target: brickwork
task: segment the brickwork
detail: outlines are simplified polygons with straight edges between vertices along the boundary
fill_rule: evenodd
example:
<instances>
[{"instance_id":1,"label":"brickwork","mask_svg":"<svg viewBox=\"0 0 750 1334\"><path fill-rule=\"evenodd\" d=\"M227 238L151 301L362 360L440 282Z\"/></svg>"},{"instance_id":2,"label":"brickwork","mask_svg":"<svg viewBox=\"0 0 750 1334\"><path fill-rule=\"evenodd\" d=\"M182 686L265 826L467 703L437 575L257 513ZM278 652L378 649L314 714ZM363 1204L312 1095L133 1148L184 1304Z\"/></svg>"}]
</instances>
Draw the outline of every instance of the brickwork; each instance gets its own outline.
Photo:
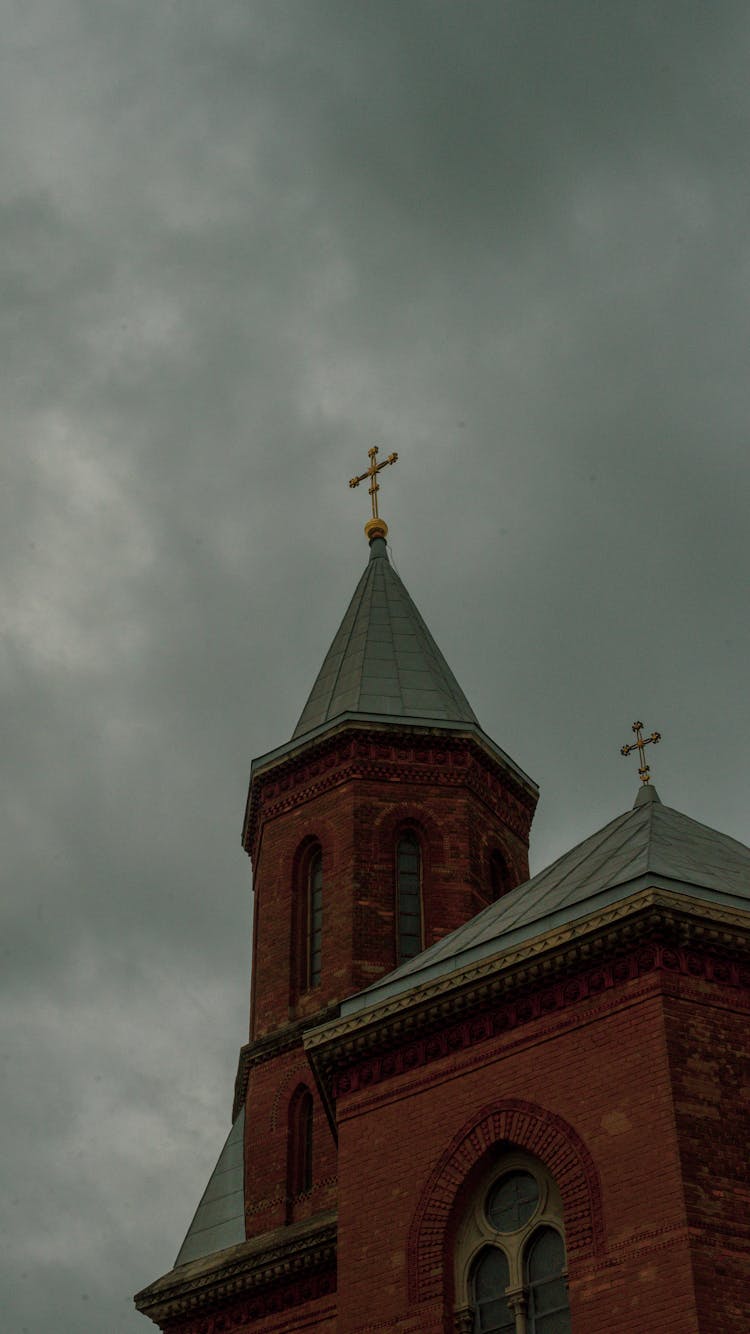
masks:
<instances>
[{"instance_id":1,"label":"brickwork","mask_svg":"<svg viewBox=\"0 0 750 1334\"><path fill-rule=\"evenodd\" d=\"M339 1097L339 1329L349 1331L382 1328L409 1328L405 1313L426 1334L451 1328L453 1243L466 1193L499 1152L489 1128L494 1125L501 1139L536 1154L554 1173L560 1187L572 1244L569 1253L572 1320L576 1334L615 1329L621 1334L670 1331L681 1334L697 1331L688 1233L665 1038L662 991L657 974L646 993L633 981L605 1003L581 1003L574 1026L528 1023L526 1033L494 1038L477 1053L456 1052L377 1088ZM368 1292L377 1291L380 1326L366 1323Z\"/></svg>"},{"instance_id":2,"label":"brickwork","mask_svg":"<svg viewBox=\"0 0 750 1334\"><path fill-rule=\"evenodd\" d=\"M690 1227L700 1328L708 1334L732 1334L739 1329L750 1329L750 1183L748 1167L750 1148L750 1060L748 1050L748 995L720 992L697 980L679 996L670 997L666 1006L666 1026L674 1092L674 1103L688 1221Z\"/></svg>"},{"instance_id":3,"label":"brickwork","mask_svg":"<svg viewBox=\"0 0 750 1334\"><path fill-rule=\"evenodd\" d=\"M528 878L528 834L536 796L471 736L348 726L272 762L252 780L244 843L253 860L255 902L250 1040L240 1055L234 1110L245 1104L245 1242L191 1274L189 1266L153 1286L149 1314L170 1334L383 1334L452 1334L470 1327L466 1212L505 1153L521 1151L545 1166L565 1230L573 1334L729 1334L750 1327L750 1219L747 1031L749 974L729 934L654 900L603 909L600 918L560 925L538 940L517 942L503 959L468 963L464 975L430 979L414 997L386 998L376 1014L339 1015L338 1002L389 972L397 963L396 848L402 831L415 831L420 845L423 941L427 946L470 919L498 893ZM318 849L323 857L321 976L312 985L307 957L310 906L306 870ZM300 1141L294 1114L310 1095L314 1112L310 1187L300 1188Z\"/></svg>"},{"instance_id":4,"label":"brickwork","mask_svg":"<svg viewBox=\"0 0 750 1334\"><path fill-rule=\"evenodd\" d=\"M248 1081L245 1145L245 1198L246 1236L251 1237L295 1221L299 1221L336 1207L336 1152L335 1143L302 1047L298 1045L251 1069ZM290 1180L290 1125L294 1099L301 1086L309 1089L313 1099L312 1185L309 1191L295 1195Z\"/></svg>"},{"instance_id":5,"label":"brickwork","mask_svg":"<svg viewBox=\"0 0 750 1334\"><path fill-rule=\"evenodd\" d=\"M299 1334L307 1330L314 1330L319 1334L335 1334L337 1326L334 1276L327 1276L320 1279L295 1284L277 1285L261 1295L238 1302L223 1303L221 1316L205 1315L167 1323L163 1327L165 1334Z\"/></svg>"},{"instance_id":6,"label":"brickwork","mask_svg":"<svg viewBox=\"0 0 750 1334\"><path fill-rule=\"evenodd\" d=\"M425 946L462 924L490 901L490 857L499 851L507 867L509 888L528 877L528 832L534 801L522 800L471 740L379 735L369 738L344 734L317 757L303 754L257 780L247 844L253 855L255 899L251 1039L256 1039L364 988L396 965L395 890L395 851L399 830L408 826L417 832L422 850L423 933ZM305 974L297 956L306 943L299 926L303 852L314 840L323 854L323 930L321 984L306 991L298 980Z\"/></svg>"},{"instance_id":7,"label":"brickwork","mask_svg":"<svg viewBox=\"0 0 750 1334\"><path fill-rule=\"evenodd\" d=\"M534 802L525 791L520 794L473 742L454 738L380 734L368 737L357 731L303 752L254 783L245 845L253 857L255 898L250 1041L242 1055L247 1067L238 1090L247 1105L245 1151L246 1236L253 1238L335 1207L337 1194L336 1148L296 1028L325 1015L332 1004L389 972L396 965L396 845L402 829L415 830L421 849L424 944L429 944L470 918L491 900L490 858L501 857L508 889L528 877L528 833ZM314 1100L313 1182L310 1190L295 1196L290 1186L290 1109L302 1086L310 1089ZM323 928L321 973L318 985L310 986L304 959L307 942L305 867L311 850L320 848L323 860ZM279 1324L278 1329L307 1328L304 1304L293 1318L303 1324Z\"/></svg>"}]
</instances>

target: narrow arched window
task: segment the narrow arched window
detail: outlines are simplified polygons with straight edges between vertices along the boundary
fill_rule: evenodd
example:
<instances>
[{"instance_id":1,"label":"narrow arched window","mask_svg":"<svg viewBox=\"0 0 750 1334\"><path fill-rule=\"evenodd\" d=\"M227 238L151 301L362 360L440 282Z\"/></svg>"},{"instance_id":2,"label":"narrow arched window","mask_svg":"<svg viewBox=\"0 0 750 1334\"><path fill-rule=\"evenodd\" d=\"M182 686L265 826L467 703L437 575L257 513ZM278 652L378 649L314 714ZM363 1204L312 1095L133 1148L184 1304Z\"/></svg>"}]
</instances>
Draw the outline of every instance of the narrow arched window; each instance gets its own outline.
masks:
<instances>
[{"instance_id":1,"label":"narrow arched window","mask_svg":"<svg viewBox=\"0 0 750 1334\"><path fill-rule=\"evenodd\" d=\"M472 1277L472 1290L474 1314L474 1334L516 1334L516 1320L507 1302L505 1294L510 1282L509 1264L506 1255L499 1248L492 1246L482 1252L474 1266Z\"/></svg>"},{"instance_id":2,"label":"narrow arched window","mask_svg":"<svg viewBox=\"0 0 750 1334\"><path fill-rule=\"evenodd\" d=\"M309 1089L302 1087L296 1093L290 1105L288 1184L289 1195L293 1197L310 1190L312 1185L313 1145L313 1099Z\"/></svg>"},{"instance_id":3,"label":"narrow arched window","mask_svg":"<svg viewBox=\"0 0 750 1334\"><path fill-rule=\"evenodd\" d=\"M490 860L490 871L491 899L493 903L508 892L511 887L510 878L506 861L502 854L498 851L493 851Z\"/></svg>"},{"instance_id":4,"label":"narrow arched window","mask_svg":"<svg viewBox=\"0 0 750 1334\"><path fill-rule=\"evenodd\" d=\"M565 1279L565 1251L562 1237L554 1228L542 1227L533 1233L526 1251L526 1280L528 1288L528 1334L569 1334L570 1327L569 1310Z\"/></svg>"},{"instance_id":5,"label":"narrow arched window","mask_svg":"<svg viewBox=\"0 0 750 1334\"><path fill-rule=\"evenodd\" d=\"M310 855L307 868L306 941L307 972L306 981L307 987L314 987L320 983L321 973L322 924L323 906L323 861L321 848L316 848Z\"/></svg>"},{"instance_id":6,"label":"narrow arched window","mask_svg":"<svg viewBox=\"0 0 750 1334\"><path fill-rule=\"evenodd\" d=\"M414 957L422 948L421 865L421 850L416 834L408 829L399 837L396 852L397 898L397 925L398 963L403 962Z\"/></svg>"}]
</instances>

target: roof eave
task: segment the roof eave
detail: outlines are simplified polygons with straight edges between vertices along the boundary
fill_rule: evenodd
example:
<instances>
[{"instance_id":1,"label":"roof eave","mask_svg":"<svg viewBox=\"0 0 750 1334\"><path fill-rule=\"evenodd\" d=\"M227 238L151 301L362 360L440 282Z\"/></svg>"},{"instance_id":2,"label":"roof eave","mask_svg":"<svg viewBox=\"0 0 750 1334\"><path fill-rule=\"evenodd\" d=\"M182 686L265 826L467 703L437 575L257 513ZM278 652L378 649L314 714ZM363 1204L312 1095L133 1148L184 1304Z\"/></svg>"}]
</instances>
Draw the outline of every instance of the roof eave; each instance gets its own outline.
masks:
<instances>
[{"instance_id":1,"label":"roof eave","mask_svg":"<svg viewBox=\"0 0 750 1334\"><path fill-rule=\"evenodd\" d=\"M585 930L587 922L611 906L626 902L644 891L657 890L676 893L682 899L692 899L703 904L715 904L744 912L750 925L747 900L700 885L648 872L609 886L579 903L566 905L537 919L458 952L389 982L387 977L367 990L356 994L343 1002L341 1008L342 1016L364 1011L395 996L408 993L441 977L461 972L466 968L485 960L501 960L508 951L525 942L532 943L569 925L575 932L579 926ZM515 893L524 890L520 885Z\"/></svg>"},{"instance_id":2,"label":"roof eave","mask_svg":"<svg viewBox=\"0 0 750 1334\"><path fill-rule=\"evenodd\" d=\"M366 1052L374 1035L380 1039L393 1025L402 1037L413 1016L418 1027L420 1017L447 1006L455 1015L474 994L485 1004L494 978L526 986L531 974L551 977L557 958L565 972L580 957L590 959L601 949L610 950L622 938L634 939L657 928L659 922L681 921L689 932L742 943L743 952L750 954L750 914L746 906L715 901L720 897L711 893L711 901L675 888L656 885L654 877L643 877L648 883L645 889L633 882L626 897L610 905L599 902L594 911L576 921L544 931L525 940L503 943L503 948L484 958L463 958L453 972L420 979L407 989L370 1000L367 1008L349 1010L342 1004L340 1017L310 1030L304 1039L308 1057L321 1078L338 1052Z\"/></svg>"},{"instance_id":3,"label":"roof eave","mask_svg":"<svg viewBox=\"0 0 750 1334\"><path fill-rule=\"evenodd\" d=\"M294 761L297 757L308 754L314 746L347 731L365 728L369 731L427 735L436 733L457 738L468 737L477 744L495 764L499 764L512 778L528 799L529 804L534 808L539 796L539 787L504 750L496 744L478 724L462 721L353 712L345 712L316 728L252 760L248 793L244 816L242 840L244 847L248 848L248 837L253 817L253 801L258 782L280 765Z\"/></svg>"}]
</instances>

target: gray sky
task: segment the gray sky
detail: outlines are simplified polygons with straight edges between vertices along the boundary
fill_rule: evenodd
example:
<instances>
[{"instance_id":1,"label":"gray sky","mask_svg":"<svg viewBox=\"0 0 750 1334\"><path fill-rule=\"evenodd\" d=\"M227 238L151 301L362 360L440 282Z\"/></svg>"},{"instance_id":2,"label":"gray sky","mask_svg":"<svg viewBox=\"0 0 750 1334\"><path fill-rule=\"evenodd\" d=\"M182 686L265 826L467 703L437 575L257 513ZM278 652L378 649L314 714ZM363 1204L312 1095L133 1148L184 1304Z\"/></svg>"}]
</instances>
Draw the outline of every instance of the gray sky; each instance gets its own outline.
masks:
<instances>
[{"instance_id":1,"label":"gray sky","mask_svg":"<svg viewBox=\"0 0 750 1334\"><path fill-rule=\"evenodd\" d=\"M3 1327L10 1334L132 1334L148 1325L131 1310L131 1293L171 1266L228 1128L237 1052L247 1032L251 876L239 842L250 759L287 740L366 559L367 494L347 489L372 443L401 454L380 492L396 565L486 729L541 785L532 845L533 871L631 805L637 764L618 755L636 716L664 734L652 768L663 801L747 842L747 597L750 14L746 3L432 0L2 0L0 74L3 379L2 612L4 926L2 932L4 1118Z\"/></svg>"}]
</instances>

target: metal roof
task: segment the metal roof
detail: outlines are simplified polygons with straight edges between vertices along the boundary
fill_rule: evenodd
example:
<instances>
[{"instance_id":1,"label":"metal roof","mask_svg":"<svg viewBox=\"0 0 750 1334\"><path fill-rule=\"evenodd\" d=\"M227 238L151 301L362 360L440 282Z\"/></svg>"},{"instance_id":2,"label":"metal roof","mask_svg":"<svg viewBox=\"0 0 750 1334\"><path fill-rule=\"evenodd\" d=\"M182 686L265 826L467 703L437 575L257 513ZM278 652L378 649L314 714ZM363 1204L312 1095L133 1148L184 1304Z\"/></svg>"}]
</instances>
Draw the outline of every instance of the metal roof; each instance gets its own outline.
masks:
<instances>
[{"instance_id":1,"label":"metal roof","mask_svg":"<svg viewBox=\"0 0 750 1334\"><path fill-rule=\"evenodd\" d=\"M476 716L399 576L389 562L385 540L379 536L371 541L370 559L328 652L292 737L299 738L346 713L414 722L460 722L477 724Z\"/></svg>"},{"instance_id":2,"label":"metal roof","mask_svg":"<svg viewBox=\"0 0 750 1334\"><path fill-rule=\"evenodd\" d=\"M435 944L342 1005L342 1016L363 1010L439 976L447 974L588 914L646 887L665 887L702 900L750 910L750 848L662 804L653 786L642 787L634 807L566 853L545 870L524 883Z\"/></svg>"},{"instance_id":3,"label":"metal roof","mask_svg":"<svg viewBox=\"0 0 750 1334\"><path fill-rule=\"evenodd\" d=\"M243 1157L245 1112L243 1107L235 1120L175 1262L175 1268L245 1241L244 1196L244 1170Z\"/></svg>"}]
</instances>

